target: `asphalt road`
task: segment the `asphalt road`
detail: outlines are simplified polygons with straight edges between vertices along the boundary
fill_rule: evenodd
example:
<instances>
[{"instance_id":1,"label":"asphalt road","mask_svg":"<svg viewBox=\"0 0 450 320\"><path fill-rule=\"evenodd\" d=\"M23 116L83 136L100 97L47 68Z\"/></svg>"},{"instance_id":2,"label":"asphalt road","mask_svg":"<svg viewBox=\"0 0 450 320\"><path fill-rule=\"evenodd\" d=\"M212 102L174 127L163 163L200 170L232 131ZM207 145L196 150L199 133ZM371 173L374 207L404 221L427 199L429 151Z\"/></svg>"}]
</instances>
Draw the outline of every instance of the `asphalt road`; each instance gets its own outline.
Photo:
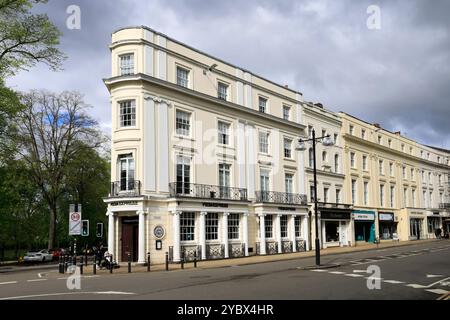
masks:
<instances>
[{"instance_id":1,"label":"asphalt road","mask_svg":"<svg viewBox=\"0 0 450 320\"><path fill-rule=\"evenodd\" d=\"M314 264L314 258L305 258L293 260L211 269L194 269L145 273L119 274L105 274L94 276L81 276L80 283L81 289L69 290L67 286L68 275L57 274L56 270L46 271L32 271L0 275L0 300L43 299L65 300L84 299L156 299L179 300L270 300L285 299L289 300L308 299L349 299L370 300L374 299L391 300L402 299L425 300L449 299L450 281L450 241L443 240L423 244L342 254L322 257L322 264L340 264L340 267L307 270L303 268ZM369 266L378 266L380 274L366 273ZM368 282L376 287L370 290L367 285Z\"/></svg>"}]
</instances>

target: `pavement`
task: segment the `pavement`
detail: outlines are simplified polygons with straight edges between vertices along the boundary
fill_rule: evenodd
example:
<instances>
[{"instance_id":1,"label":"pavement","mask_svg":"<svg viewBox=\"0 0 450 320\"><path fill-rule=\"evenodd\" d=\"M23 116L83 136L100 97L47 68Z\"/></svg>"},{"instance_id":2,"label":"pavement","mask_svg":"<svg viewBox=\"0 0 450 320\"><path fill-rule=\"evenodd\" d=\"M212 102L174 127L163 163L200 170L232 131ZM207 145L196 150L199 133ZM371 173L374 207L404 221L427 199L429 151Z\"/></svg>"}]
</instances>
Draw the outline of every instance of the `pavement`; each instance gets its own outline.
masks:
<instances>
[{"instance_id":1,"label":"pavement","mask_svg":"<svg viewBox=\"0 0 450 320\"><path fill-rule=\"evenodd\" d=\"M0 300L39 300L43 299L60 300L88 299L115 300L141 299L146 300L190 300L194 299L207 300L297 300L304 299L371 300L375 299L390 300L404 299L419 300L449 300L450 280L450 240L435 240L409 243L382 244L377 247L371 245L358 248L335 248L322 250L322 263L327 264L337 264L335 268L315 268L305 271L305 267L314 265L314 252L299 254L269 256L202 262L195 269L191 263L182 270L180 265L170 265L171 272L163 271L165 266L152 266L152 272L146 272L146 267L134 267L132 273L128 275L126 267L115 269L113 275L106 270L101 270L94 276L88 267L84 275L59 274L56 270L46 270L39 272L33 270L0 274Z\"/></svg>"}]
</instances>

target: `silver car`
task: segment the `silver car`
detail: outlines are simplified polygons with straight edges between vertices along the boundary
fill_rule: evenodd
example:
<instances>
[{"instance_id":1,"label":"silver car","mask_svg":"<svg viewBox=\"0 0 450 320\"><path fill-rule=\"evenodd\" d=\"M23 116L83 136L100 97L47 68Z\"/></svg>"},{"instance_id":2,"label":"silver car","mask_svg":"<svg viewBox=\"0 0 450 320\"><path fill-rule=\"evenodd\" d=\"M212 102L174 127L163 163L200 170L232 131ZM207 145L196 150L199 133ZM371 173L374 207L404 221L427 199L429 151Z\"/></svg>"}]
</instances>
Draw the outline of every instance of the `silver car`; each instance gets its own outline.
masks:
<instances>
[{"instance_id":1,"label":"silver car","mask_svg":"<svg viewBox=\"0 0 450 320\"><path fill-rule=\"evenodd\" d=\"M36 252L28 252L26 256L24 258L24 262L42 262L51 261L53 260L53 256L49 251L44 249Z\"/></svg>"}]
</instances>

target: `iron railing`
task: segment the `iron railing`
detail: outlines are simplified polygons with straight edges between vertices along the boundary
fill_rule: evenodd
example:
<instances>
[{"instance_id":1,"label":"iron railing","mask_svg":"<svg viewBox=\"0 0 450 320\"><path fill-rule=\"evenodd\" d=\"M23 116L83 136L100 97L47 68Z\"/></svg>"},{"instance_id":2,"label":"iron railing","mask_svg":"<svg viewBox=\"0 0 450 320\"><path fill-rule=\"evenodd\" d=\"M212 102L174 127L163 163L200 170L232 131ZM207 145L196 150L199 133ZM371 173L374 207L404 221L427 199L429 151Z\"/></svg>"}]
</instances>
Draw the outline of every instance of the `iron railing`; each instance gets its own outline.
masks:
<instances>
[{"instance_id":1,"label":"iron railing","mask_svg":"<svg viewBox=\"0 0 450 320\"><path fill-rule=\"evenodd\" d=\"M245 255L245 244L243 243L238 243L234 244L229 244L229 254L230 258L244 257Z\"/></svg>"},{"instance_id":2,"label":"iron railing","mask_svg":"<svg viewBox=\"0 0 450 320\"><path fill-rule=\"evenodd\" d=\"M297 240L296 243L296 248L297 252L306 252L306 241L304 240Z\"/></svg>"},{"instance_id":3,"label":"iron railing","mask_svg":"<svg viewBox=\"0 0 450 320\"><path fill-rule=\"evenodd\" d=\"M287 204L302 205L307 205L307 195L302 194L288 193L269 191L256 191L256 201L264 203Z\"/></svg>"},{"instance_id":4,"label":"iron railing","mask_svg":"<svg viewBox=\"0 0 450 320\"><path fill-rule=\"evenodd\" d=\"M211 185L196 184L192 183L175 182L169 184L170 195L173 197L202 198L207 199L232 200L247 201L247 189L240 188L226 187Z\"/></svg>"},{"instance_id":5,"label":"iron railing","mask_svg":"<svg viewBox=\"0 0 450 320\"><path fill-rule=\"evenodd\" d=\"M450 209L450 203L440 203L439 208L440 209Z\"/></svg>"},{"instance_id":6,"label":"iron railing","mask_svg":"<svg viewBox=\"0 0 450 320\"><path fill-rule=\"evenodd\" d=\"M141 182L138 180L122 180L120 181L112 182L111 184L110 197L129 197L140 196L141 194Z\"/></svg>"},{"instance_id":7,"label":"iron railing","mask_svg":"<svg viewBox=\"0 0 450 320\"><path fill-rule=\"evenodd\" d=\"M282 243L282 252L285 253L292 253L293 251L293 246L291 241L283 240Z\"/></svg>"},{"instance_id":8,"label":"iron railing","mask_svg":"<svg viewBox=\"0 0 450 320\"><path fill-rule=\"evenodd\" d=\"M271 242L266 242L265 247L266 245L266 254L269 255L273 255L278 253L278 244L279 243L270 241ZM261 245L258 241L256 244L256 253L257 255L261 254Z\"/></svg>"},{"instance_id":9,"label":"iron railing","mask_svg":"<svg viewBox=\"0 0 450 320\"><path fill-rule=\"evenodd\" d=\"M206 247L206 257L208 260L215 259L223 259L225 255L225 249L224 244L207 244Z\"/></svg>"}]
</instances>

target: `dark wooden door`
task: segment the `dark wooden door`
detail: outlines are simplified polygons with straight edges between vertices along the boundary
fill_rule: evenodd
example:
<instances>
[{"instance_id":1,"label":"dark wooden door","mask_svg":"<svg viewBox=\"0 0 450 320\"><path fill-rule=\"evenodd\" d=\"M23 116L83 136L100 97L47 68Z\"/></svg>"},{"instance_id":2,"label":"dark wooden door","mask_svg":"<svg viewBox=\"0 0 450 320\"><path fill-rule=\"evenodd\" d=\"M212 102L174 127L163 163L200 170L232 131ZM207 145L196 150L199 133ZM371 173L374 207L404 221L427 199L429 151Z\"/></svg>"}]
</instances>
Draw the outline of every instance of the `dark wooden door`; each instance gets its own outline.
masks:
<instances>
[{"instance_id":1,"label":"dark wooden door","mask_svg":"<svg viewBox=\"0 0 450 320\"><path fill-rule=\"evenodd\" d=\"M122 249L121 262L128 262L128 256L130 253L132 262L136 262L138 258L138 220L132 220L125 218L122 222Z\"/></svg>"}]
</instances>

